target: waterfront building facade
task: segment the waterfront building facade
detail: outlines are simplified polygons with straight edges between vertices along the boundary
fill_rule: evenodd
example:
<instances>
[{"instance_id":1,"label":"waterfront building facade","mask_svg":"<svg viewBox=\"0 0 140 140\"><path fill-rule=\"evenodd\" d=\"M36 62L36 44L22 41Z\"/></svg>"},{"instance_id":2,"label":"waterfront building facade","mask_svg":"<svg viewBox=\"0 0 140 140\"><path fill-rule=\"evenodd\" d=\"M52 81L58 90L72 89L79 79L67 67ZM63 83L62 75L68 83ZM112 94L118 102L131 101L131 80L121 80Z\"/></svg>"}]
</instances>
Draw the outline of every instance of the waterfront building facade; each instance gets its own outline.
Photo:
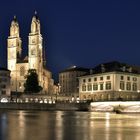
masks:
<instances>
[{"instance_id":1,"label":"waterfront building facade","mask_svg":"<svg viewBox=\"0 0 140 140\"><path fill-rule=\"evenodd\" d=\"M140 76L139 72L140 68L138 67L132 66L114 61L115 62L112 62L101 64L96 67L92 69L92 73L91 74L79 77L79 95L81 100L92 100L96 101L115 100L138 100L140 97Z\"/></svg>"},{"instance_id":2,"label":"waterfront building facade","mask_svg":"<svg viewBox=\"0 0 140 140\"><path fill-rule=\"evenodd\" d=\"M0 97L3 98L1 97L6 97L10 96L11 91L10 88L10 71L4 68L0 68Z\"/></svg>"},{"instance_id":3,"label":"waterfront building facade","mask_svg":"<svg viewBox=\"0 0 140 140\"><path fill-rule=\"evenodd\" d=\"M44 54L43 41L42 35L41 34L40 21L38 17L36 11L35 14L32 19L31 24L31 29L28 38L28 55L23 58L22 55L22 41L20 37L20 31L19 24L16 17L15 16L13 20L11 23L10 30L10 34L7 40L7 49L8 53L7 58L8 68L11 72L11 90L15 92L23 92L24 90L25 76L27 73L29 69L35 69L38 75L39 85L43 88L42 93L49 93L50 86L49 84L52 79L53 81L51 72L47 69L46 68L46 62Z\"/></svg>"},{"instance_id":4,"label":"waterfront building facade","mask_svg":"<svg viewBox=\"0 0 140 140\"><path fill-rule=\"evenodd\" d=\"M63 95L71 96L72 98L72 96L76 97L79 96L79 84L78 77L83 75L87 73L88 71L89 73L89 69L79 67L73 66L69 68L60 72L59 75L59 82L60 94Z\"/></svg>"}]
</instances>

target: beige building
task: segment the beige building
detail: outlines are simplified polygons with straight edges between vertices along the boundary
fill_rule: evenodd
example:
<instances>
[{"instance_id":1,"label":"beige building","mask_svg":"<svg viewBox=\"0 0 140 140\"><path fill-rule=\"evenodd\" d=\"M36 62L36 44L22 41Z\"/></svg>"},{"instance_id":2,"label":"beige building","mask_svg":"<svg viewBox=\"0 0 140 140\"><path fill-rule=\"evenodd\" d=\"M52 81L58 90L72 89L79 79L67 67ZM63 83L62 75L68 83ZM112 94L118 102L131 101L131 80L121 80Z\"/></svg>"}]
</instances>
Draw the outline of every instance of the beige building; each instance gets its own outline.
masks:
<instances>
[{"instance_id":1,"label":"beige building","mask_svg":"<svg viewBox=\"0 0 140 140\"><path fill-rule=\"evenodd\" d=\"M10 96L11 91L10 90L10 71L4 68L0 68L0 97Z\"/></svg>"},{"instance_id":2,"label":"beige building","mask_svg":"<svg viewBox=\"0 0 140 140\"><path fill-rule=\"evenodd\" d=\"M68 96L72 96L76 97L79 96L79 84L78 77L87 73L88 71L89 73L89 69L77 67L75 66L73 66L59 73L59 82L60 94L66 95Z\"/></svg>"},{"instance_id":3,"label":"beige building","mask_svg":"<svg viewBox=\"0 0 140 140\"><path fill-rule=\"evenodd\" d=\"M89 75L81 76L79 79L79 91L80 99L83 100L96 100L94 101L103 100L136 100L140 99L140 76L139 72L140 68L121 63L117 62L114 61L114 62L107 63L99 65L93 69L92 68L92 73Z\"/></svg>"},{"instance_id":4,"label":"beige building","mask_svg":"<svg viewBox=\"0 0 140 140\"><path fill-rule=\"evenodd\" d=\"M26 57L22 58L22 41L20 37L20 33L19 24L15 16L13 20L11 23L10 30L10 34L7 40L7 47L8 53L7 57L8 64L8 68L11 72L11 89L12 91L23 92L24 90L25 76L27 73L29 69L36 69L38 76L39 81L39 85L43 87L43 93L49 93L49 84L53 79L52 80L52 75L50 71L46 69L46 65L45 62L43 55L43 40L40 29L40 21L38 17L36 11L35 14L32 19L31 24L31 29L28 38L28 54Z\"/></svg>"}]
</instances>

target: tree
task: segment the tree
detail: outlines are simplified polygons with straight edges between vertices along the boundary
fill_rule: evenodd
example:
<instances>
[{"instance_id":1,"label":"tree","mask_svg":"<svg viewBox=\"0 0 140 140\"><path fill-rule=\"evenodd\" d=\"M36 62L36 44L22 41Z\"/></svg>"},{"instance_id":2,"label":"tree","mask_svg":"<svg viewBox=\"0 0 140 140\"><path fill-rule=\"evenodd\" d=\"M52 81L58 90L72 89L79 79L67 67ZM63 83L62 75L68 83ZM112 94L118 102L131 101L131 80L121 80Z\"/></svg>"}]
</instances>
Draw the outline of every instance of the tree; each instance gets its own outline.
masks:
<instances>
[{"instance_id":1,"label":"tree","mask_svg":"<svg viewBox=\"0 0 140 140\"><path fill-rule=\"evenodd\" d=\"M30 93L37 93L41 91L42 89L42 88L40 85L39 87L38 76L35 69L29 69L28 72L29 73L25 76L26 80L25 84L24 85L25 88L24 91Z\"/></svg>"}]
</instances>

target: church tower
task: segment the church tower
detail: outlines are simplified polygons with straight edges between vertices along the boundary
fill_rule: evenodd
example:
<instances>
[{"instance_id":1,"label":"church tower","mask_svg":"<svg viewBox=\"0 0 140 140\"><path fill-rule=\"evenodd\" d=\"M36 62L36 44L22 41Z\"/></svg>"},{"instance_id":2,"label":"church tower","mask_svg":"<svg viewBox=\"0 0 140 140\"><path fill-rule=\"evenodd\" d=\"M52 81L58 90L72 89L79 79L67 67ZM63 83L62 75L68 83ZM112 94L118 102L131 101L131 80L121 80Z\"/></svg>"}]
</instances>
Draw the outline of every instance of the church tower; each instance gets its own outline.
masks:
<instances>
[{"instance_id":1,"label":"church tower","mask_svg":"<svg viewBox=\"0 0 140 140\"><path fill-rule=\"evenodd\" d=\"M7 50L8 52L7 56L8 64L8 68L11 72L11 85L12 91L16 91L16 83L17 85L16 80L17 82L16 77L17 79L16 74L17 69L16 66L17 60L20 58L21 54L21 46L22 42L19 34L19 26L18 22L16 18L16 16L14 16L14 18L11 23L10 30L10 34L7 40L7 48L8 46Z\"/></svg>"},{"instance_id":2,"label":"church tower","mask_svg":"<svg viewBox=\"0 0 140 140\"><path fill-rule=\"evenodd\" d=\"M40 85L42 86L42 78L43 62L43 57L42 50L43 52L42 48L43 50L42 43L42 36L40 32L41 28L40 30L40 21L37 15L37 13L35 10L35 14L32 19L31 24L31 30L28 37L28 51L29 55L28 53L29 59L28 57L29 65L29 69L36 69L38 76Z\"/></svg>"}]
</instances>

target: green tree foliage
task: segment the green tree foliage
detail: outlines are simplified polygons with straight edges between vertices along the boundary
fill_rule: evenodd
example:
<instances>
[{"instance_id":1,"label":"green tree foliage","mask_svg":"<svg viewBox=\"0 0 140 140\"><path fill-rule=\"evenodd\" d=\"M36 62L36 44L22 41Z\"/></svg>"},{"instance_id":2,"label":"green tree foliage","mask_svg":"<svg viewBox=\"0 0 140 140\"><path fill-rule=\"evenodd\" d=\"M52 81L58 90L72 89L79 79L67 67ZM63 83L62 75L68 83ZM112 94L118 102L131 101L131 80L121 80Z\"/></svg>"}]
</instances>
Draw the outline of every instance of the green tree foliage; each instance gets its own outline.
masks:
<instances>
[{"instance_id":1,"label":"green tree foliage","mask_svg":"<svg viewBox=\"0 0 140 140\"><path fill-rule=\"evenodd\" d=\"M42 88L40 85L39 87L38 76L35 69L31 69L27 71L29 72L28 73L25 78L26 78L26 81L24 85L25 89L23 90L28 93L37 93L41 91L42 89Z\"/></svg>"}]
</instances>

